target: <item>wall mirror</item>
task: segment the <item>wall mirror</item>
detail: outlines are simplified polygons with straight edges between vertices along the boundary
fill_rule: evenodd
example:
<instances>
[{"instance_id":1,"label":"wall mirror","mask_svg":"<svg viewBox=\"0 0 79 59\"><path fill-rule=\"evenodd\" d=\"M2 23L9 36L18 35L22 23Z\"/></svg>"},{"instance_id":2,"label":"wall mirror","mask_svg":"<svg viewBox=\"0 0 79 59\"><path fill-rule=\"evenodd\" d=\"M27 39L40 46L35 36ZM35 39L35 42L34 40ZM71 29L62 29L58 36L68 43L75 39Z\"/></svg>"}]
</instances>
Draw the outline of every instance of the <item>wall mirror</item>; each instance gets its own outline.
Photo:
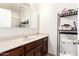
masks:
<instances>
[{"instance_id":1,"label":"wall mirror","mask_svg":"<svg viewBox=\"0 0 79 59\"><path fill-rule=\"evenodd\" d=\"M0 28L6 27L10 27L14 28L12 27L16 28L14 27L25 28L38 28L38 22L39 24L38 19L39 15L38 14L38 10L37 5L33 4L21 3L0 3Z\"/></svg>"}]
</instances>

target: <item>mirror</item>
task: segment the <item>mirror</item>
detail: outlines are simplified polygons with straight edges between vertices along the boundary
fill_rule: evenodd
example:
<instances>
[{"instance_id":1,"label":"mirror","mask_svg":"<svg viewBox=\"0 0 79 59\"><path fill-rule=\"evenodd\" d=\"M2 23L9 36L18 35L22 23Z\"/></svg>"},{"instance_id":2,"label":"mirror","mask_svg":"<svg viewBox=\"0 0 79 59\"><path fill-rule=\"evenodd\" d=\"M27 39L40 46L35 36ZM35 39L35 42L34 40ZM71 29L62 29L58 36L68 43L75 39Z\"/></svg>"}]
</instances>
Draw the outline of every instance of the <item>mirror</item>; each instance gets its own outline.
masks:
<instances>
[{"instance_id":1,"label":"mirror","mask_svg":"<svg viewBox=\"0 0 79 59\"><path fill-rule=\"evenodd\" d=\"M27 28L38 28L38 22L39 24L38 19L38 14L36 5L24 3L0 3L0 27L14 27Z\"/></svg>"}]
</instances>

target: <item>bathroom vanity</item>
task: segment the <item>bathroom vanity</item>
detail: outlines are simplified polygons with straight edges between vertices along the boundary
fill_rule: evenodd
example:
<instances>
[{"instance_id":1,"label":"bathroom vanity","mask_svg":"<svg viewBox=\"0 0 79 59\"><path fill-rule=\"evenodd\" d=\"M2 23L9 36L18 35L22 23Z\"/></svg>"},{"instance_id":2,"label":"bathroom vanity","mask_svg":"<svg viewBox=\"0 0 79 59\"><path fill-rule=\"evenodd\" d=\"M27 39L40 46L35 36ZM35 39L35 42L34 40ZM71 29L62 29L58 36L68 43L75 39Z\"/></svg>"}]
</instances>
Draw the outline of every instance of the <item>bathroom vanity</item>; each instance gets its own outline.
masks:
<instances>
[{"instance_id":1,"label":"bathroom vanity","mask_svg":"<svg viewBox=\"0 0 79 59\"><path fill-rule=\"evenodd\" d=\"M0 42L0 56L43 56L47 55L48 51L48 35L42 34L38 34L40 35L30 36L26 38L24 37L25 38L21 38L13 40L6 41Z\"/></svg>"}]
</instances>

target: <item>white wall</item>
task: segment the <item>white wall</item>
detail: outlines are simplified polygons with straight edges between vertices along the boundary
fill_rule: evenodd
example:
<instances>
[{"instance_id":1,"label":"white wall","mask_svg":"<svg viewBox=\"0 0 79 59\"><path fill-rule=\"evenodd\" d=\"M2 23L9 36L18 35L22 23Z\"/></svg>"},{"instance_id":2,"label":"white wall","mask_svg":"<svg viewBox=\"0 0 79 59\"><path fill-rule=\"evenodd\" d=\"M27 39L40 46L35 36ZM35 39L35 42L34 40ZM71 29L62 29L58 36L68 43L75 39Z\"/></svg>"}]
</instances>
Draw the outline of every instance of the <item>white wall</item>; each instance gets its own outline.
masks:
<instances>
[{"instance_id":1,"label":"white wall","mask_svg":"<svg viewBox=\"0 0 79 59\"><path fill-rule=\"evenodd\" d=\"M57 27L56 28L57 24L56 17L56 12L54 12L55 10L54 9L55 5L54 7L53 4L41 4L40 7L40 29L39 27L40 31L39 29L40 33L48 33L49 35L48 48L48 52L52 54L56 55L57 51L56 53L57 47L57 29L56 31Z\"/></svg>"},{"instance_id":2,"label":"white wall","mask_svg":"<svg viewBox=\"0 0 79 59\"><path fill-rule=\"evenodd\" d=\"M52 54L53 55L57 55L57 12L59 12L63 10L65 8L69 8L67 9L73 8L77 8L77 4L40 4L39 8L40 14L40 23L39 32L42 33L48 33L49 35L48 49L48 53Z\"/></svg>"}]
</instances>

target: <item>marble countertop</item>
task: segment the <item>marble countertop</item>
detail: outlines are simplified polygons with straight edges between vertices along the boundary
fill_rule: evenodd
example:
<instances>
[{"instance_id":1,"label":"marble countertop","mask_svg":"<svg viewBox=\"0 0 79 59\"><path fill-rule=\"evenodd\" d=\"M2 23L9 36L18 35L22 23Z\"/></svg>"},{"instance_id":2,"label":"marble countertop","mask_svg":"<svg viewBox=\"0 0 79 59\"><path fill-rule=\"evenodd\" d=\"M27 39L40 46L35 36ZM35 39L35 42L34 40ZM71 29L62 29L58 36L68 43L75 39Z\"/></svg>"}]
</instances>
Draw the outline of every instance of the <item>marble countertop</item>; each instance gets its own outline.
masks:
<instances>
[{"instance_id":1,"label":"marble countertop","mask_svg":"<svg viewBox=\"0 0 79 59\"><path fill-rule=\"evenodd\" d=\"M2 53L11 49L16 48L23 45L27 44L36 40L38 40L47 36L49 35L47 34L41 34L37 35L25 37L15 39L9 40L4 41L0 42L0 53Z\"/></svg>"}]
</instances>

